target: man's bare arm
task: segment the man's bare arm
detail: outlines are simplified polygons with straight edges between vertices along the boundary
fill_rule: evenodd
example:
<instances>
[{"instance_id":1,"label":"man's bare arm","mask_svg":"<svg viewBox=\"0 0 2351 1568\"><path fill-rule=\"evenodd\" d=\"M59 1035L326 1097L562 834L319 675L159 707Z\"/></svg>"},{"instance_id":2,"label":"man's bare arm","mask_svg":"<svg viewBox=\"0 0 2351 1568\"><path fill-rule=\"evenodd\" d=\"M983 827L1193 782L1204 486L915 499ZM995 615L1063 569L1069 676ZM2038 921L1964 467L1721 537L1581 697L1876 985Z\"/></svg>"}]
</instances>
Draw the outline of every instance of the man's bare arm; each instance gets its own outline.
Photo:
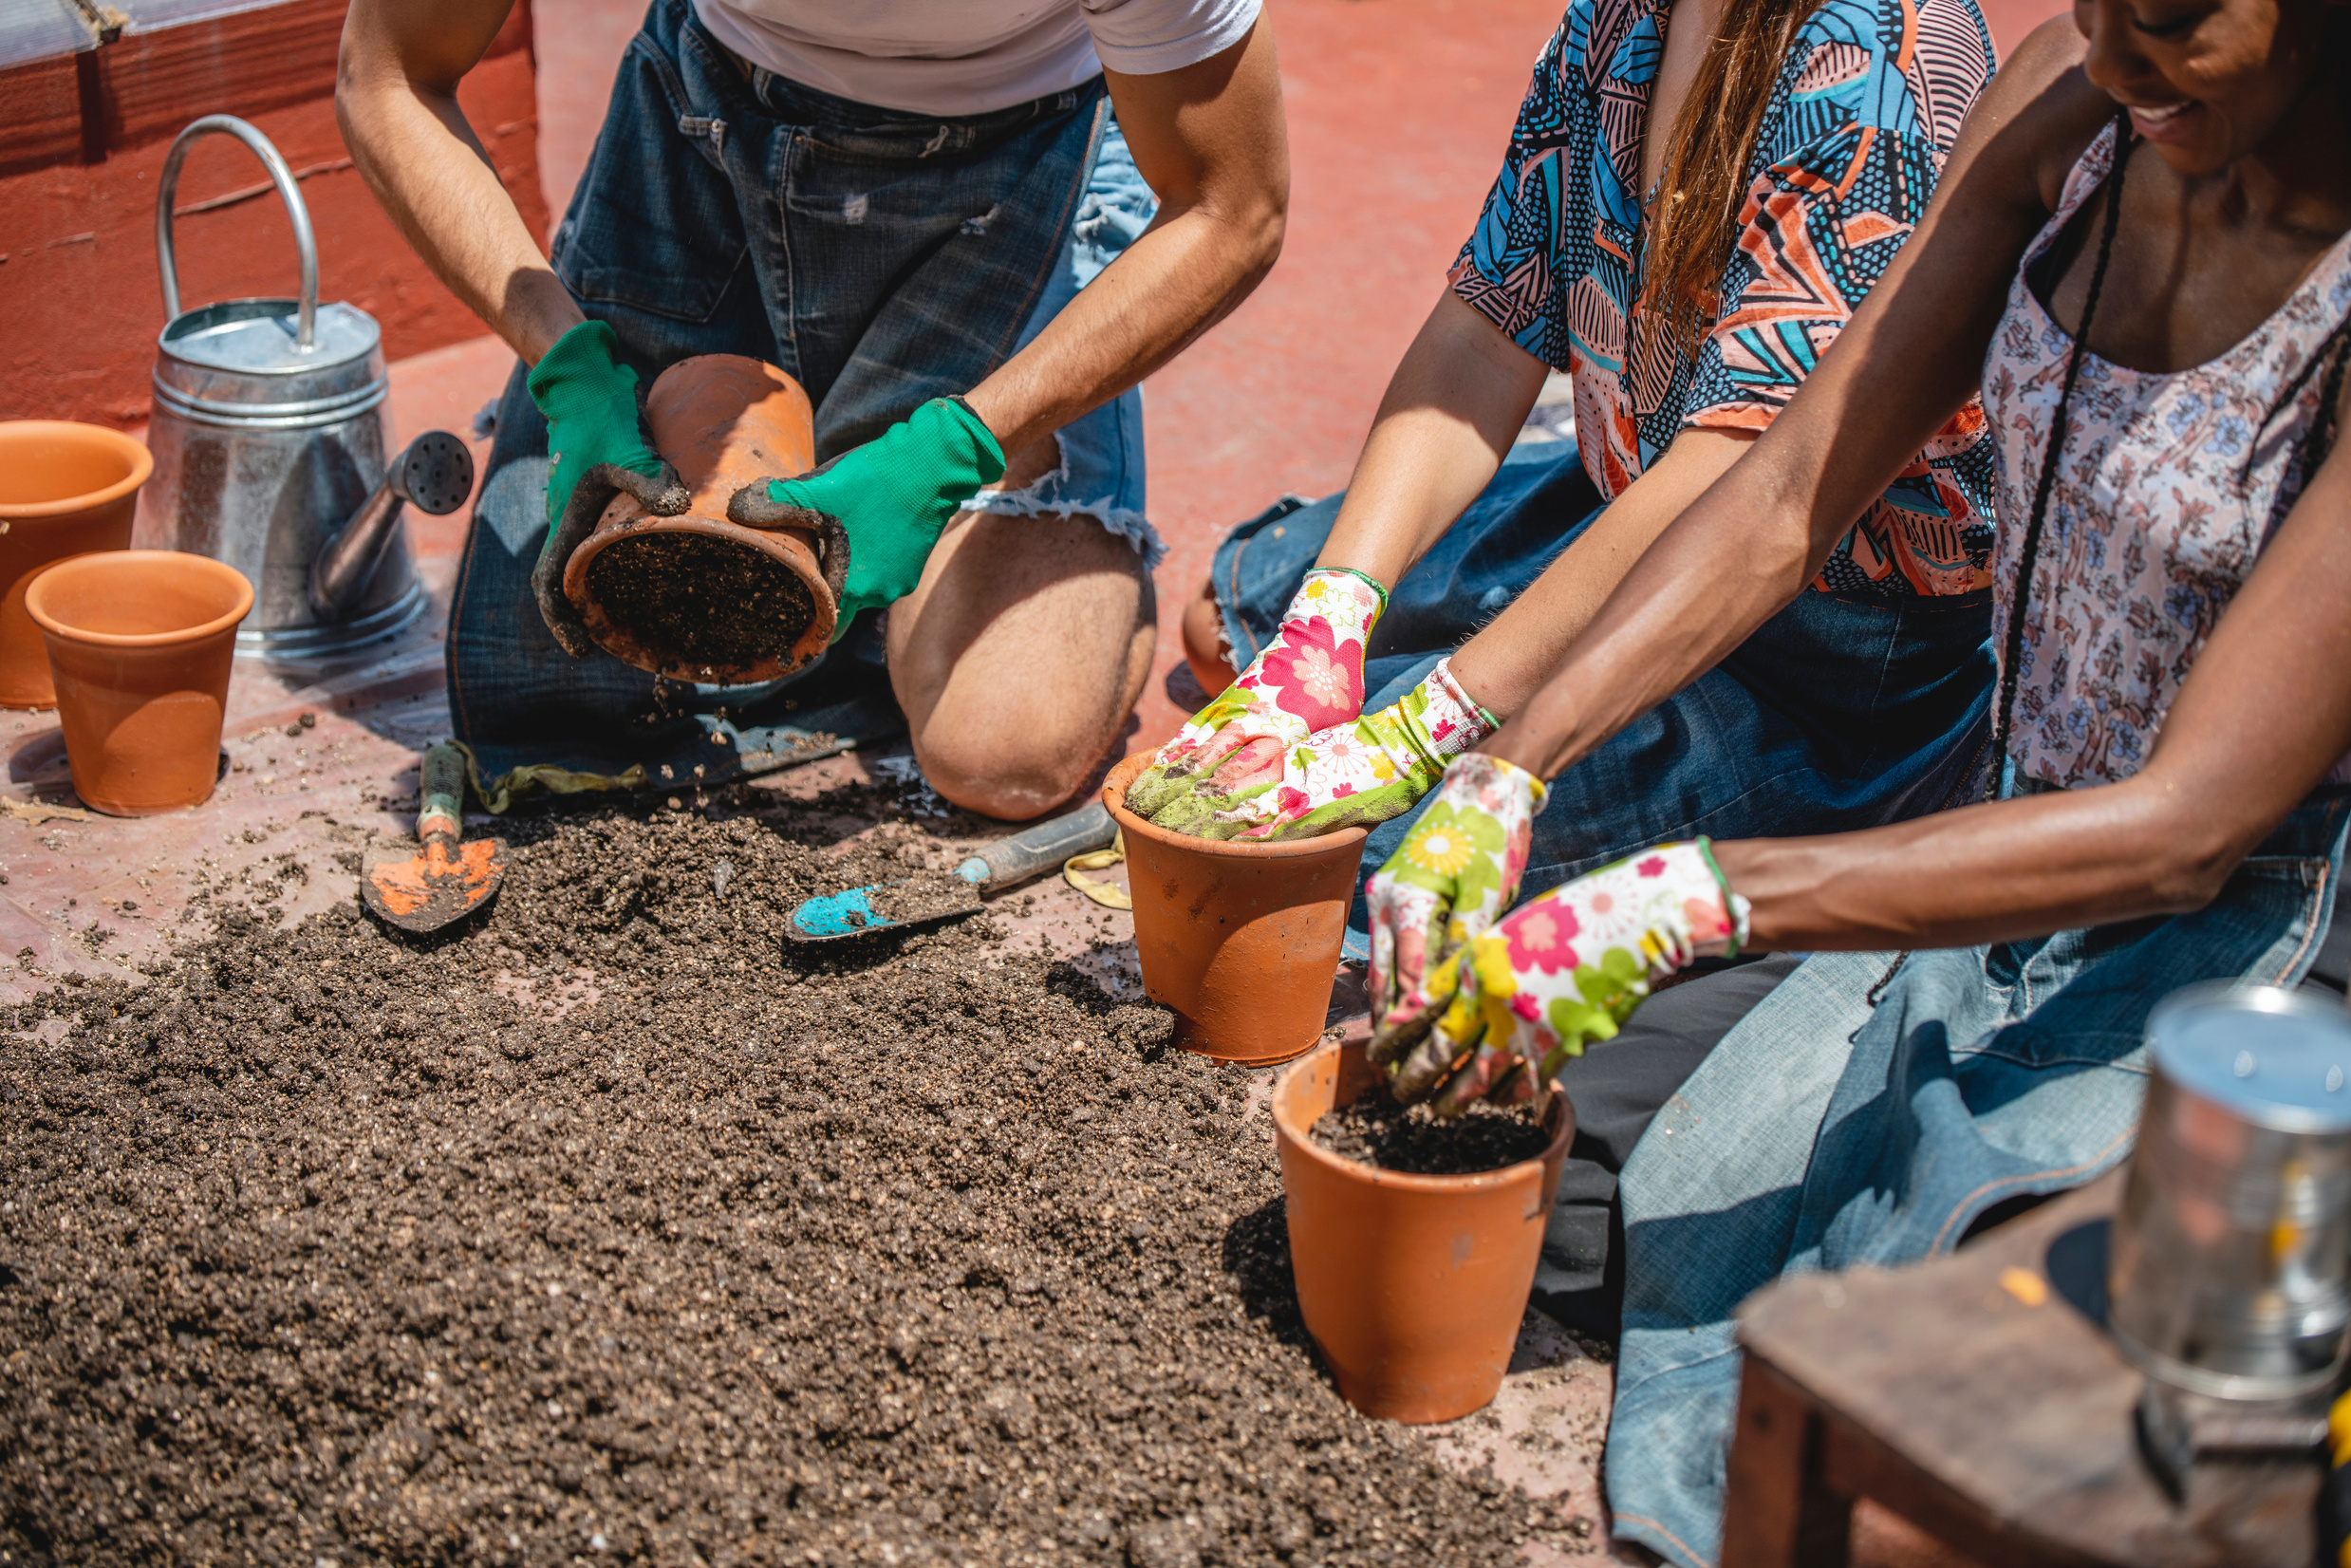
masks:
<instances>
[{"instance_id":1,"label":"man's bare arm","mask_svg":"<svg viewBox=\"0 0 2351 1568\"><path fill-rule=\"evenodd\" d=\"M457 84L481 58L506 19L513 0L352 0L342 39L336 105L344 140L364 179L430 270L530 364L583 317L542 253L457 104Z\"/></svg>"},{"instance_id":2,"label":"man's bare arm","mask_svg":"<svg viewBox=\"0 0 2351 1568\"><path fill-rule=\"evenodd\" d=\"M1161 200L1151 227L1063 310L1038 338L968 394L967 401L1010 454L1115 397L1165 364L1242 301L1270 270L1280 251L1289 196L1286 133L1273 35L1262 18L1244 40L1210 59L1176 71L1139 76L1105 71L1117 117L1140 173Z\"/></svg>"}]
</instances>

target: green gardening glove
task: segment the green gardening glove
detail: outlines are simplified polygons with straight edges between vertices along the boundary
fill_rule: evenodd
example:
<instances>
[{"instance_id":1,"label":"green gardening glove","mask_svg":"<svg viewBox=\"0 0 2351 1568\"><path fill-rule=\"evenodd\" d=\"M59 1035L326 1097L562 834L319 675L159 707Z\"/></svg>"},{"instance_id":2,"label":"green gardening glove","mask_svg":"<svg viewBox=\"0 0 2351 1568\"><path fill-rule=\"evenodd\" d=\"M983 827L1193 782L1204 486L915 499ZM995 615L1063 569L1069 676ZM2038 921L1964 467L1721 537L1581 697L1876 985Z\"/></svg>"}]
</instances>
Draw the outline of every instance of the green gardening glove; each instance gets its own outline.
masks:
<instances>
[{"instance_id":1,"label":"green gardening glove","mask_svg":"<svg viewBox=\"0 0 2351 1568\"><path fill-rule=\"evenodd\" d=\"M683 512L691 497L675 470L653 450L642 420L635 373L616 361L617 338L608 325L588 320L569 329L544 355L527 378L530 394L549 422L550 476L546 493L550 532L532 575L533 589L544 620L560 645L576 658L594 652L595 644L561 586L570 554L589 536L612 497L625 491L656 514L672 515Z\"/></svg>"},{"instance_id":2,"label":"green gardening glove","mask_svg":"<svg viewBox=\"0 0 2351 1568\"><path fill-rule=\"evenodd\" d=\"M1002 477L1007 460L993 433L961 398L937 398L874 439L839 456L802 478L759 480L737 491L727 507L730 520L754 528L805 527L827 538L827 570L841 583L833 641L846 634L857 611L889 605L912 591L945 523L980 489Z\"/></svg>"}]
</instances>

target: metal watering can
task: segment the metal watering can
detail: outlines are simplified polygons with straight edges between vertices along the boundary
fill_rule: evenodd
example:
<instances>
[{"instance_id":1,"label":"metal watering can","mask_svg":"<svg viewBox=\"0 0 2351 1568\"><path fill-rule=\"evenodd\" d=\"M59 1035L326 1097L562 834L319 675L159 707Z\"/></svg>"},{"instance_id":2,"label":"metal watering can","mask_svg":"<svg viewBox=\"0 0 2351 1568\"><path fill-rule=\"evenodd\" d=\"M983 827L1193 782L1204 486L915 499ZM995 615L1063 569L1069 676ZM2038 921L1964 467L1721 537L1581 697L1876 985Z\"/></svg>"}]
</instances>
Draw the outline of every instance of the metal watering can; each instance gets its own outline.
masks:
<instances>
[{"instance_id":1,"label":"metal watering can","mask_svg":"<svg viewBox=\"0 0 2351 1568\"><path fill-rule=\"evenodd\" d=\"M283 157L254 126L235 117L215 114L189 124L170 148L158 193L157 244L166 322L159 337L148 441L156 468L140 499L134 544L205 554L237 569L255 588L255 607L237 635L238 653L310 659L327 657L400 630L425 608L401 512L410 501L438 515L455 511L472 491L473 462L465 443L444 432L428 432L386 465L383 411L389 386L378 323L347 303L318 304L318 255L307 209ZM230 300L182 311L176 271L172 219L177 180L191 143L213 133L233 136L259 157L288 211L300 258L300 297Z\"/></svg>"},{"instance_id":2,"label":"metal watering can","mask_svg":"<svg viewBox=\"0 0 2351 1568\"><path fill-rule=\"evenodd\" d=\"M2141 1435L2159 1474L2179 1490L2200 1453L2306 1449L2323 1434L2326 1405L2351 1346L2351 1017L2341 1001L2273 986L2195 985L2166 999L2148 1022L2150 1082L2126 1191L2109 1241L2109 1323L2120 1349L2149 1378L2140 1408Z\"/></svg>"}]
</instances>

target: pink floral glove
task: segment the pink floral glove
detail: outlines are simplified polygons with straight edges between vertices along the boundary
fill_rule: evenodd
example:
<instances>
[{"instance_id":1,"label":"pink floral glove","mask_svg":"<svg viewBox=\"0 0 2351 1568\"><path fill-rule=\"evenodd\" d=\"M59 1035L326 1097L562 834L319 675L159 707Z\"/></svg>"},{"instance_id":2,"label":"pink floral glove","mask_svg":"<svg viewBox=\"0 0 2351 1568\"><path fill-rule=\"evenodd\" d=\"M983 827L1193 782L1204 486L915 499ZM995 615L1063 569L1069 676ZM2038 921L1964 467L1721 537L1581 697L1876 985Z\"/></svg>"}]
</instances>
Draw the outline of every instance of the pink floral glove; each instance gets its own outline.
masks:
<instances>
[{"instance_id":1,"label":"pink floral glove","mask_svg":"<svg viewBox=\"0 0 2351 1568\"><path fill-rule=\"evenodd\" d=\"M1748 903L1729 889L1704 837L1643 851L1531 899L1477 938L1430 982L1442 1010L1425 1010L1417 1025L1383 1028L1371 1044L1371 1058L1390 1069L1392 1093L1408 1103L1435 1092L1437 1112L1455 1115L1481 1095L1506 1102L1528 1099L1590 1041L1612 1038L1655 985L1701 956L1735 955L1747 937Z\"/></svg>"},{"instance_id":2,"label":"pink floral glove","mask_svg":"<svg viewBox=\"0 0 2351 1568\"><path fill-rule=\"evenodd\" d=\"M1427 977L1445 959L1494 924L1514 901L1530 849L1532 822L1547 796L1547 788L1538 776L1489 754L1471 752L1450 760L1435 798L1394 853L1366 886L1370 924L1370 983L1373 1021L1388 1029L1406 1028L1427 1013Z\"/></svg>"},{"instance_id":3,"label":"pink floral glove","mask_svg":"<svg viewBox=\"0 0 2351 1568\"><path fill-rule=\"evenodd\" d=\"M1426 680L1379 713L1325 729L1284 750L1279 770L1272 778L1226 794L1213 778L1153 817L1159 826L1210 839L1273 840L1312 837L1352 826L1377 824L1404 813L1438 784L1450 758L1475 745L1498 727L1497 721L1472 700L1450 674L1449 661L1441 662Z\"/></svg>"},{"instance_id":4,"label":"pink floral glove","mask_svg":"<svg viewBox=\"0 0 2351 1568\"><path fill-rule=\"evenodd\" d=\"M1364 647L1387 603L1387 591L1371 578L1348 569L1317 569L1308 573L1274 638L1233 685L1198 713L1129 788L1128 808L1149 819L1211 780L1227 796L1243 788L1261 788L1278 776L1285 750L1323 729L1357 719L1365 698Z\"/></svg>"}]
</instances>

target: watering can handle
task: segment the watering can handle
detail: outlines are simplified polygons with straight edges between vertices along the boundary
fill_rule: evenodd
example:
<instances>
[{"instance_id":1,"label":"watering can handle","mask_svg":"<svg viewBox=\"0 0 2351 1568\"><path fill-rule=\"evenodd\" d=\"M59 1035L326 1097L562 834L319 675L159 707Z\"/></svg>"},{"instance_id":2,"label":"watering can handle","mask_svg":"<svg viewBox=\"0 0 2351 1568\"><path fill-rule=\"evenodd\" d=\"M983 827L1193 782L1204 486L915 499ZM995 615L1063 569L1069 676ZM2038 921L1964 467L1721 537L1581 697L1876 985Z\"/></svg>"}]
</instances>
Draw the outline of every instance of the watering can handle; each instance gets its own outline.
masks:
<instances>
[{"instance_id":1,"label":"watering can handle","mask_svg":"<svg viewBox=\"0 0 2351 1568\"><path fill-rule=\"evenodd\" d=\"M229 134L246 144L262 160L287 209L299 252L301 277L298 314L297 347L306 353L314 347L318 288L318 260L312 227L293 174L279 152L256 127L241 119L226 115L210 115L194 121L178 135L168 153L159 181L156 223L158 258L167 322L181 313L173 234L173 211L177 179L189 147L196 140L210 134Z\"/></svg>"}]
</instances>

